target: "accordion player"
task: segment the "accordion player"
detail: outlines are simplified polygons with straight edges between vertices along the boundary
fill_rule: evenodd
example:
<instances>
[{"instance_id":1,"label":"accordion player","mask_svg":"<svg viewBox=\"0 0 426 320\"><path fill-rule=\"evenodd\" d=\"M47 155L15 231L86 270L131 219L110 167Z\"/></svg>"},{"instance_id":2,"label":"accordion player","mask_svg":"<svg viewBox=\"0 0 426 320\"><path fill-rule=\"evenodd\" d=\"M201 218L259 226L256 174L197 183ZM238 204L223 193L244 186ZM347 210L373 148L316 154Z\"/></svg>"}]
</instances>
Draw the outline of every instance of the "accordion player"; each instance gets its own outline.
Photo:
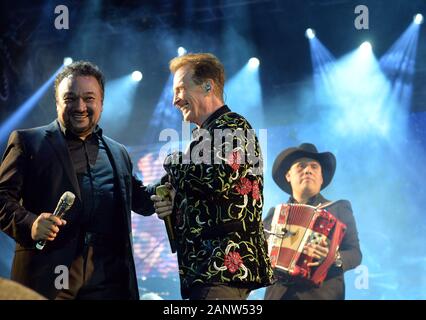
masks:
<instances>
[{"instance_id":1,"label":"accordion player","mask_svg":"<svg viewBox=\"0 0 426 320\"><path fill-rule=\"evenodd\" d=\"M294 279L292 280L306 282L319 287L326 277L329 269L335 261L335 256L346 230L346 225L325 209L333 203L317 207L301 204L293 204L289 203L276 206L269 233L268 250L272 266L276 275ZM317 267L312 267L307 265L313 261L313 257L304 253L303 249L307 243L319 244L323 239L329 244L329 250L328 254Z\"/></svg>"}]
</instances>

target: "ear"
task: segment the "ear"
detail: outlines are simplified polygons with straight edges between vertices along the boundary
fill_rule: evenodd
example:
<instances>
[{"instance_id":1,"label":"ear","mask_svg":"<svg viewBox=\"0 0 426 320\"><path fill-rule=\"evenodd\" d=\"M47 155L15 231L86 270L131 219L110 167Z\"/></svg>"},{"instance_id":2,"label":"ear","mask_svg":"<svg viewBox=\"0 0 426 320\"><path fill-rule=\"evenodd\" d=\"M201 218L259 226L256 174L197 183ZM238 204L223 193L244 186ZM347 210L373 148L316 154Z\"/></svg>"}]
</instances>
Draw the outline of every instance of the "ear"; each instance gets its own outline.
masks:
<instances>
[{"instance_id":1,"label":"ear","mask_svg":"<svg viewBox=\"0 0 426 320\"><path fill-rule=\"evenodd\" d=\"M286 179L289 184L290 182L290 174L288 170L285 176Z\"/></svg>"},{"instance_id":2,"label":"ear","mask_svg":"<svg viewBox=\"0 0 426 320\"><path fill-rule=\"evenodd\" d=\"M211 82L209 79L204 85L204 89L206 92L206 93L210 92L212 88Z\"/></svg>"},{"instance_id":3,"label":"ear","mask_svg":"<svg viewBox=\"0 0 426 320\"><path fill-rule=\"evenodd\" d=\"M204 82L203 87L206 93L211 92L213 92L214 93L216 89L216 84L214 80L210 78L208 78L204 80Z\"/></svg>"}]
</instances>

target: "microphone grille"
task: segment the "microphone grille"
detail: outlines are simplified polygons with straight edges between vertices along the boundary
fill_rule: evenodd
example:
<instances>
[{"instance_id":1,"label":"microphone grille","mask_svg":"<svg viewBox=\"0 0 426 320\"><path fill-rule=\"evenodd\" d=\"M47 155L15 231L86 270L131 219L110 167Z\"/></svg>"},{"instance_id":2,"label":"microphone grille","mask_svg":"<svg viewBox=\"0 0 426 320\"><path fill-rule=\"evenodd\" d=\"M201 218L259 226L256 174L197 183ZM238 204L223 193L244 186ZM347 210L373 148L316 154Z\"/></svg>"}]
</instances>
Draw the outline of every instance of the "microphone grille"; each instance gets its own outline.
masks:
<instances>
[{"instance_id":1,"label":"microphone grille","mask_svg":"<svg viewBox=\"0 0 426 320\"><path fill-rule=\"evenodd\" d=\"M75 198L75 196L72 192L68 191L67 191L62 195L61 200L61 201L65 202L68 208L69 208L73 205Z\"/></svg>"}]
</instances>

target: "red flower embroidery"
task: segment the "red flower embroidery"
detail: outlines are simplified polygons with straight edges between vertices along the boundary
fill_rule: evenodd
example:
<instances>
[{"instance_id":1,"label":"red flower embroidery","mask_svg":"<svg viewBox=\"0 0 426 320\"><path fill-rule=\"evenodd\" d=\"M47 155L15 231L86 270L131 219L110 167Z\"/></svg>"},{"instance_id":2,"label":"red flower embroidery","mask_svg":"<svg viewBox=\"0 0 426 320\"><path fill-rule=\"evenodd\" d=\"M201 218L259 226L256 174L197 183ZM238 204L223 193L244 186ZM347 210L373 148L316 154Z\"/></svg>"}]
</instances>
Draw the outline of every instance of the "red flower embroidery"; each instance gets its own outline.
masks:
<instances>
[{"instance_id":1,"label":"red flower embroidery","mask_svg":"<svg viewBox=\"0 0 426 320\"><path fill-rule=\"evenodd\" d=\"M233 153L229 155L227 161L229 165L230 165L233 170L233 171L237 171L239 168L241 161L241 156L239 152L231 152Z\"/></svg>"},{"instance_id":2,"label":"red flower embroidery","mask_svg":"<svg viewBox=\"0 0 426 320\"><path fill-rule=\"evenodd\" d=\"M254 182L253 180L252 187L252 195L254 199L258 201L259 199L260 201L260 194L259 185L257 180L255 180Z\"/></svg>"},{"instance_id":3,"label":"red flower embroidery","mask_svg":"<svg viewBox=\"0 0 426 320\"><path fill-rule=\"evenodd\" d=\"M251 181L247 178L243 177L242 179L241 177L239 184L236 185L236 191L242 195L244 195L249 194L252 189L252 185Z\"/></svg>"},{"instance_id":4,"label":"red flower embroidery","mask_svg":"<svg viewBox=\"0 0 426 320\"><path fill-rule=\"evenodd\" d=\"M234 273L238 270L243 263L242 259L239 253L237 252L230 252L225 256L224 263L225 265L229 271L229 272Z\"/></svg>"}]
</instances>

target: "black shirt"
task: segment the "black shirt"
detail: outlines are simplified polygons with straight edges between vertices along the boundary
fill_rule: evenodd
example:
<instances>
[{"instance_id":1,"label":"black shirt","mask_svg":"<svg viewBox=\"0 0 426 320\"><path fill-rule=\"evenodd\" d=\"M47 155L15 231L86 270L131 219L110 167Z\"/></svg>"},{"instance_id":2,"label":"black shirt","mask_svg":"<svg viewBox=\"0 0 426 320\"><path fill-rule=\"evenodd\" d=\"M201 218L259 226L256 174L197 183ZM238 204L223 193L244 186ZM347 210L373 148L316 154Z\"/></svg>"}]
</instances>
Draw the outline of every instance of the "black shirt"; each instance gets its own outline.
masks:
<instances>
[{"instance_id":1,"label":"black shirt","mask_svg":"<svg viewBox=\"0 0 426 320\"><path fill-rule=\"evenodd\" d=\"M320 193L317 194L310 198L309 199L306 204L308 205L315 206L322 205L328 202L330 201L328 201L324 202L324 198L322 197ZM287 203L293 203L297 204L299 202L292 196L291 195ZM322 201L323 203L320 202Z\"/></svg>"},{"instance_id":2,"label":"black shirt","mask_svg":"<svg viewBox=\"0 0 426 320\"><path fill-rule=\"evenodd\" d=\"M68 130L63 130L71 158L80 188L82 201L82 210L81 221L84 231L98 233L107 235L111 235L120 230L124 222L124 217L120 216L118 192L117 192L115 175L107 149L102 139L102 130L97 126L93 133L84 140L73 134Z\"/></svg>"}]
</instances>

